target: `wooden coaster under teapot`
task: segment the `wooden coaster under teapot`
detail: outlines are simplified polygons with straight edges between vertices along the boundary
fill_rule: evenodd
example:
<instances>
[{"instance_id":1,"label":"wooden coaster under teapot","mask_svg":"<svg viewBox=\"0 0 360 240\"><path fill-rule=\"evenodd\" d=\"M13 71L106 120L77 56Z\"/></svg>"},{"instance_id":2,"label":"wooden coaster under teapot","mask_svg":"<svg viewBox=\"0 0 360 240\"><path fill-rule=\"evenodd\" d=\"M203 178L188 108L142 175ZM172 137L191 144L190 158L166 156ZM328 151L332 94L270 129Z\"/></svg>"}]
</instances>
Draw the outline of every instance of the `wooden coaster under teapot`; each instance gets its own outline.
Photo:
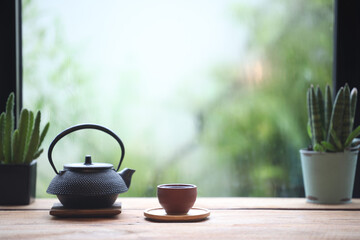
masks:
<instances>
[{"instance_id":1,"label":"wooden coaster under teapot","mask_svg":"<svg viewBox=\"0 0 360 240\"><path fill-rule=\"evenodd\" d=\"M86 217L113 217L120 214L121 212L122 207L121 202L115 202L111 207L103 208L92 209L76 208L68 208L64 207L61 203L55 203L51 209L49 213L51 215L56 217L67 218L73 217L77 218Z\"/></svg>"}]
</instances>

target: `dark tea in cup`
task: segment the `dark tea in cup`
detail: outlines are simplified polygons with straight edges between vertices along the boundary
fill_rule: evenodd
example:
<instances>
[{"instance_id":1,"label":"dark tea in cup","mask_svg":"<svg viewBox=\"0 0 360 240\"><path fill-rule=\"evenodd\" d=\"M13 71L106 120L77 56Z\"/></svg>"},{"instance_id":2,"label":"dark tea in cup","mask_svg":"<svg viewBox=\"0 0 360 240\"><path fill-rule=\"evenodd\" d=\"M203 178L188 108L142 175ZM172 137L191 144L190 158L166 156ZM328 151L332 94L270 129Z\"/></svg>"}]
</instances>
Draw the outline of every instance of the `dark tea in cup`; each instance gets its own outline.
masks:
<instances>
[{"instance_id":1,"label":"dark tea in cup","mask_svg":"<svg viewBox=\"0 0 360 240\"><path fill-rule=\"evenodd\" d=\"M186 214L193 206L196 200L197 194L197 186L192 184L162 184L157 187L157 194L160 205L164 208L167 214L172 215L177 215Z\"/></svg>"}]
</instances>

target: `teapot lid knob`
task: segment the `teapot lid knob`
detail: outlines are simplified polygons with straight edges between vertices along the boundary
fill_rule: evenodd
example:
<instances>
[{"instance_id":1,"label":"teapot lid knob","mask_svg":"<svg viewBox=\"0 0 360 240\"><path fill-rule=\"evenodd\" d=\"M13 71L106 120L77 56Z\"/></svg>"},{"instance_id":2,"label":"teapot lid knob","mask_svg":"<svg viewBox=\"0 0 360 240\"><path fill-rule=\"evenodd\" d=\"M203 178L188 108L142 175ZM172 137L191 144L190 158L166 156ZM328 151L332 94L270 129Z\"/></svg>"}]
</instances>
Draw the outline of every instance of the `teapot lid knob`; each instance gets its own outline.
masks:
<instances>
[{"instance_id":1,"label":"teapot lid knob","mask_svg":"<svg viewBox=\"0 0 360 240\"><path fill-rule=\"evenodd\" d=\"M88 165L92 165L91 155L86 155L85 159L85 163L83 164Z\"/></svg>"},{"instance_id":2,"label":"teapot lid knob","mask_svg":"<svg viewBox=\"0 0 360 240\"><path fill-rule=\"evenodd\" d=\"M101 170L112 169L113 167L113 165L108 163L93 163L90 155L86 155L85 158L85 162L79 163L64 164L64 169L67 170L84 171L88 171L90 170L95 171Z\"/></svg>"}]
</instances>

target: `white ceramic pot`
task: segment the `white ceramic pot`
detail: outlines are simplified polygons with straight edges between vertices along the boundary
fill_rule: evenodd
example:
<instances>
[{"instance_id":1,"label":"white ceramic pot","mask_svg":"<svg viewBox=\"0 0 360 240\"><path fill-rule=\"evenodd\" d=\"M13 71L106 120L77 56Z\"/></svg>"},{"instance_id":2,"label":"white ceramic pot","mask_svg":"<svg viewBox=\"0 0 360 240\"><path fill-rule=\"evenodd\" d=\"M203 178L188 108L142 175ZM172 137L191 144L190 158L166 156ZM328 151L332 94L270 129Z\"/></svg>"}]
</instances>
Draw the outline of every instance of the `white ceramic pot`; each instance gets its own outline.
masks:
<instances>
[{"instance_id":1,"label":"white ceramic pot","mask_svg":"<svg viewBox=\"0 0 360 240\"><path fill-rule=\"evenodd\" d=\"M349 151L334 153L309 151L307 150L300 150L302 170L306 197L308 202L324 204L339 204L351 202L358 155L358 151Z\"/></svg>"}]
</instances>

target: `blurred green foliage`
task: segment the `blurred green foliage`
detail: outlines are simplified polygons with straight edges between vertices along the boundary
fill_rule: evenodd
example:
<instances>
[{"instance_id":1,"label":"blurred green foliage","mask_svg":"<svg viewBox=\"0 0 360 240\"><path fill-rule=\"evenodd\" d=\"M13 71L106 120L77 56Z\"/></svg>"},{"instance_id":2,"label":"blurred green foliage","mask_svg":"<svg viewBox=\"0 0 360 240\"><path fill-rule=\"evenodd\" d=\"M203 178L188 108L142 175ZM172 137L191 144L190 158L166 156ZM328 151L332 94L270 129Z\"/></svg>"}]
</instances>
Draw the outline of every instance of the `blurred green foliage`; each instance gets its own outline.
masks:
<instances>
[{"instance_id":1,"label":"blurred green foliage","mask_svg":"<svg viewBox=\"0 0 360 240\"><path fill-rule=\"evenodd\" d=\"M298 150L307 146L309 142L306 130L307 119L306 108L306 90L310 84L323 86L327 83L331 83L332 70L332 38L333 10L332 1L289 1L275 0L273 1L263 1L271 4L271 6L253 7L240 5L236 9L236 15L241 23L248 27L249 35L249 56L254 51L258 67L254 66L253 75L247 77L246 72L235 76L229 74L226 93L204 117L205 121L204 140L213 150L215 156L225 162L231 162L229 170L236 172L232 181L238 181L240 186L232 189L231 195L242 196L299 196L303 194L302 185L301 169L298 157ZM225 81L221 74L218 81ZM276 9L285 9L285 11L276 11Z\"/></svg>"},{"instance_id":2,"label":"blurred green foliage","mask_svg":"<svg viewBox=\"0 0 360 240\"><path fill-rule=\"evenodd\" d=\"M130 167L136 170L130 191L122 196L154 196L156 184L172 182L190 182L199 186L199 196L299 196L303 195L301 170L298 150L307 146L309 142L306 130L307 117L306 112L306 90L310 84L318 84L322 87L331 81L332 66L333 2L326 0L262 0L256 4L243 1L233 5L231 11L240 31L245 29L247 37L247 53L241 62L213 67L212 73L217 80L213 101L194 107L194 99L189 98L187 106L196 126L196 136L173 153L167 146L163 147L164 154L154 152L148 139L136 142L124 141L127 151L123 167ZM104 122L100 114L94 114L94 109L101 109L95 94L96 90L92 88L91 70L84 70L73 53L76 49L66 44L61 36L61 23L55 22L53 30L45 29L36 20L43 14L36 11L36 3L31 0L23 0L24 22L24 72L25 106L42 109L46 121L50 121L52 126L49 136L43 144L48 145L54 136L68 126L83 122ZM88 133L70 137L69 141L58 145L57 167L62 169L62 164L75 161L80 162L89 149L98 154L97 161L106 161L116 164L119 154L116 145L103 139L101 144L97 143L102 136ZM37 197L47 197L45 190L54 175L43 153L43 159L39 161ZM119 118L118 107L126 103L125 96L120 100L115 100L107 110L113 120L107 127L121 133L125 116ZM52 41L48 41L49 35Z\"/></svg>"}]
</instances>

